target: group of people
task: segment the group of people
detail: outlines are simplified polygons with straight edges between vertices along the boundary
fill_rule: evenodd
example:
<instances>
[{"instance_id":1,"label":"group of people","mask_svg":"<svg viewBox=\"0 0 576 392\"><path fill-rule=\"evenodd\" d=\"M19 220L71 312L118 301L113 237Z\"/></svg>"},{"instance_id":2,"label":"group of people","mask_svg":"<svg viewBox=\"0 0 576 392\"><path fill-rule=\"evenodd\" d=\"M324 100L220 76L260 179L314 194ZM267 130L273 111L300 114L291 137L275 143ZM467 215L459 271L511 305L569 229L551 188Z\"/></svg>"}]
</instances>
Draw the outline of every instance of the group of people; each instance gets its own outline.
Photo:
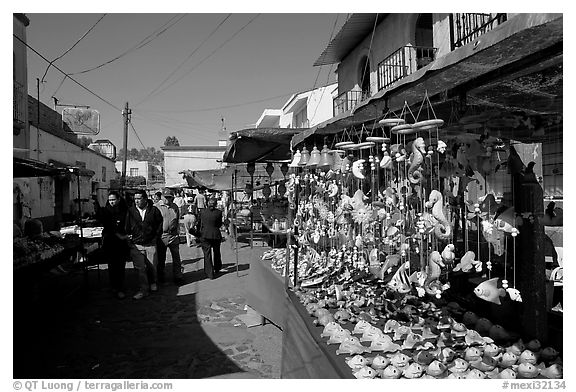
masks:
<instances>
[{"instance_id":1,"label":"group of people","mask_svg":"<svg viewBox=\"0 0 576 392\"><path fill-rule=\"evenodd\" d=\"M126 259L131 259L138 274L138 289L133 298L138 300L158 290L158 284L165 282L165 267L167 251L170 251L172 258L172 273L175 284L184 284L183 268L179 251L180 241L180 226L181 208L174 203L175 195L169 188L161 192L157 192L150 201L145 190L137 190L133 196L133 205L129 206L117 191L110 191L105 207L97 209L96 216L103 226L103 250L108 260L111 287L118 299L125 298L124 280ZM206 199L202 190L195 199L195 211L186 211L184 218L188 246L192 246L193 239L201 246L204 254L204 272L209 279L216 279L222 267L220 248L222 237L220 230L223 222L222 211L216 208L217 202L214 198ZM191 233L196 234L196 238L192 237Z\"/></svg>"}]
</instances>

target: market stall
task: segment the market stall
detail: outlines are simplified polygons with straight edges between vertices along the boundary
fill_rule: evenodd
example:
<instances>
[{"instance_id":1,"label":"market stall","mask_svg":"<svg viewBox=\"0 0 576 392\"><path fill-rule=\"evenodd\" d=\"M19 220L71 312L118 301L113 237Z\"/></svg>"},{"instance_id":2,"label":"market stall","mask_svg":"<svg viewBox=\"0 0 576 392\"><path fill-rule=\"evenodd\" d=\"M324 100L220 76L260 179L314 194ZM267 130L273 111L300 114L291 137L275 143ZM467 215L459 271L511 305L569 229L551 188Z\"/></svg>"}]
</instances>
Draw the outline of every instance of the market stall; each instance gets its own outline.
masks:
<instances>
[{"instance_id":1,"label":"market stall","mask_svg":"<svg viewBox=\"0 0 576 392\"><path fill-rule=\"evenodd\" d=\"M554 286L561 275L558 245L545 247L544 208L554 194L543 195L543 169L547 156L535 153L550 140L561 143L561 130L552 126L546 140L536 140L532 131L524 139L521 132L495 134L473 124L487 120L471 114L446 128L426 96L416 113L407 104L397 113L390 111L377 121L296 145L287 186L288 201L293 210L293 228L297 243L292 268L291 288L286 285L283 362L283 377L430 378L562 378L562 360L556 330L563 328L547 319L546 288L551 278ZM516 119L503 114L499 124L491 117L492 127L515 127ZM555 272L546 274L545 255ZM550 211L549 222L562 211ZM561 314L561 308L554 311L554 318Z\"/></svg>"}]
</instances>

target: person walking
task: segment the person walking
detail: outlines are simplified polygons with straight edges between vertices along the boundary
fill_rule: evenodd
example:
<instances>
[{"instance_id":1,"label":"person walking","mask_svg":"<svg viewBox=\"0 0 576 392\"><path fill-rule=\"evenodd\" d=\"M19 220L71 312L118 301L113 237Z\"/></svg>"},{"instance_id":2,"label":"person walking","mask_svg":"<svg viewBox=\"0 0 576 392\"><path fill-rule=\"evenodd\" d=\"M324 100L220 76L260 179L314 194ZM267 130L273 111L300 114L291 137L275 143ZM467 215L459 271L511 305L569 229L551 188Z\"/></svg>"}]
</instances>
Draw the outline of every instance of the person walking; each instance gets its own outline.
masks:
<instances>
[{"instance_id":1,"label":"person walking","mask_svg":"<svg viewBox=\"0 0 576 392\"><path fill-rule=\"evenodd\" d=\"M198 189L198 193L195 198L194 201L194 205L196 214L199 214L201 210L205 209L206 207L206 199L205 192L206 188L202 187Z\"/></svg>"},{"instance_id":2,"label":"person walking","mask_svg":"<svg viewBox=\"0 0 576 392\"><path fill-rule=\"evenodd\" d=\"M195 246L196 240L195 236L191 233L191 229L196 225L197 219L196 215L193 214L192 210L192 206L190 206L183 218L186 235L186 240L188 248L189 247Z\"/></svg>"},{"instance_id":3,"label":"person walking","mask_svg":"<svg viewBox=\"0 0 576 392\"><path fill-rule=\"evenodd\" d=\"M96 219L103 225L102 240L102 250L108 262L108 266L110 285L115 296L119 299L125 299L124 286L126 261L128 256L128 249L125 239L125 223L128 206L117 191L110 191L108 197L106 205L101 208L96 204Z\"/></svg>"},{"instance_id":4,"label":"person walking","mask_svg":"<svg viewBox=\"0 0 576 392\"><path fill-rule=\"evenodd\" d=\"M220 231L222 224L222 212L216 208L217 200L211 197L207 204L207 208L201 210L198 217L199 221L198 224L201 241L201 245L204 255L204 272L209 279L216 279L222 267L221 253L220 248L222 239L222 235Z\"/></svg>"},{"instance_id":5,"label":"person walking","mask_svg":"<svg viewBox=\"0 0 576 392\"><path fill-rule=\"evenodd\" d=\"M126 217L125 230L128 241L129 253L139 278L139 291L132 297L137 300L141 299L151 291L158 291L156 270L157 260L157 242L162 233L163 223L162 215L158 209L149 203L147 195L144 190L137 190L134 195L134 199L135 205L129 208Z\"/></svg>"},{"instance_id":6,"label":"person walking","mask_svg":"<svg viewBox=\"0 0 576 392\"><path fill-rule=\"evenodd\" d=\"M178 285L183 284L183 274L181 260L179 250L180 241L179 232L180 227L179 218L179 207L173 202L174 196L171 190L167 189L163 191L163 198L155 205L159 210L163 218L162 234L157 243L158 254L157 275L159 284L165 282L165 266L167 250L169 249L172 257L172 262L173 280Z\"/></svg>"}]
</instances>

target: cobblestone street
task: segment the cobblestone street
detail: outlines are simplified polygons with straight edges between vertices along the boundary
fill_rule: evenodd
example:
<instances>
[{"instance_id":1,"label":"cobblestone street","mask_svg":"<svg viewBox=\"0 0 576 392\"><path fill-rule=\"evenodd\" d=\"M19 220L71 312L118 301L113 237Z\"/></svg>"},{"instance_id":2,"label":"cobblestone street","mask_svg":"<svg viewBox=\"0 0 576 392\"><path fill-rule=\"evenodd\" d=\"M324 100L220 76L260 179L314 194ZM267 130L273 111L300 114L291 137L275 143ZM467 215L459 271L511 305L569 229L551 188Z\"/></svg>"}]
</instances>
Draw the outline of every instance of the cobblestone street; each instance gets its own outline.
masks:
<instances>
[{"instance_id":1,"label":"cobblestone street","mask_svg":"<svg viewBox=\"0 0 576 392\"><path fill-rule=\"evenodd\" d=\"M127 271L127 298L123 300L114 299L108 287L107 271L90 270L87 282L81 272L57 275L52 272L44 274L36 289L36 300L19 307L19 299L15 298L14 343L14 378L124 378L179 379L215 377L222 378L280 378L281 332L275 325L269 324L248 328L238 316L246 314L244 294L248 274L249 257L259 257L265 248L240 248L239 274L236 273L235 258L229 243L223 243L222 247L224 267L223 275L215 280L203 279L201 252L199 248L181 245L181 253L185 270L186 284L178 287L171 282L170 255L167 261L167 281L157 292L137 302L131 298L136 286L136 274L129 263Z\"/></svg>"}]
</instances>

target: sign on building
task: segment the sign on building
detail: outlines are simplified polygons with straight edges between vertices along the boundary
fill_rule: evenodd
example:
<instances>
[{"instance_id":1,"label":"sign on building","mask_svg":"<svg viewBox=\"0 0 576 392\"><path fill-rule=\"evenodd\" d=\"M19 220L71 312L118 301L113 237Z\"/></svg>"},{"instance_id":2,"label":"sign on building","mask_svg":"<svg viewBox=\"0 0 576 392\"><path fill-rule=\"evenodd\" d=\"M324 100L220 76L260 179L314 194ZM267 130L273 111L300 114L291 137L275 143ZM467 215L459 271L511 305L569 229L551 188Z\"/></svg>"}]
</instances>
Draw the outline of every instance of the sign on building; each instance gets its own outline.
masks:
<instances>
[{"instance_id":1,"label":"sign on building","mask_svg":"<svg viewBox=\"0 0 576 392\"><path fill-rule=\"evenodd\" d=\"M74 133L78 134L95 135L100 132L100 116L98 110L80 108L65 107L62 112L62 121L67 124Z\"/></svg>"}]
</instances>

